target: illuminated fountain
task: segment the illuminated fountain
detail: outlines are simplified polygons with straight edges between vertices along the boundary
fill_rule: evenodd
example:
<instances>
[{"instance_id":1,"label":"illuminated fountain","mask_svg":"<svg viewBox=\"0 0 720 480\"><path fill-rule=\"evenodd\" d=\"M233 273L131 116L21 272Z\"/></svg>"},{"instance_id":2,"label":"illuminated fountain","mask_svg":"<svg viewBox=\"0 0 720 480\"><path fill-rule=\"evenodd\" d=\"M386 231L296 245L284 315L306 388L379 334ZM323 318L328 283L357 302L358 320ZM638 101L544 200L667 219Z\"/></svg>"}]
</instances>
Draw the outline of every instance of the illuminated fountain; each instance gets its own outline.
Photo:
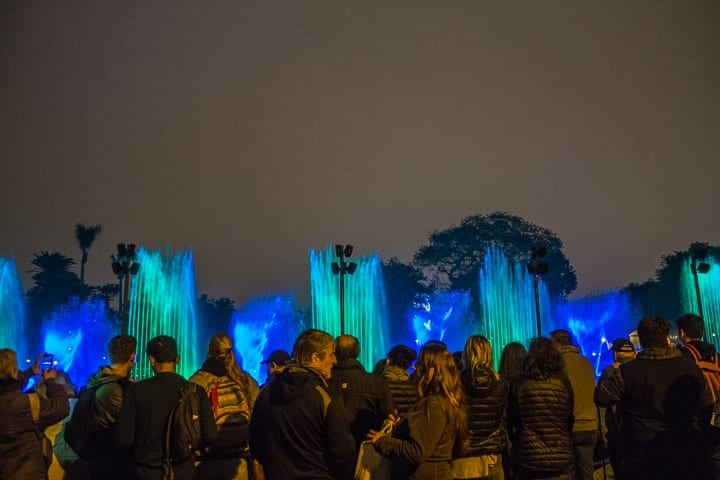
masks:
<instances>
[{"instance_id":1,"label":"illuminated fountain","mask_svg":"<svg viewBox=\"0 0 720 480\"><path fill-rule=\"evenodd\" d=\"M520 342L527 347L530 339L538 336L536 317L533 277L527 273L525 264L520 262L512 262L507 259L502 250L496 247L489 247L486 252L483 264L479 271L479 303L484 334L490 341L497 353L494 357L497 365L501 352L505 345L511 342ZM544 336L549 333L550 303L546 288L541 279L539 286L540 308Z\"/></svg>"},{"instance_id":2,"label":"illuminated fountain","mask_svg":"<svg viewBox=\"0 0 720 480\"><path fill-rule=\"evenodd\" d=\"M371 370L376 361L386 356L388 348L386 344L388 323L385 291L380 260L378 255L356 258L357 268L354 274L345 276L344 282L345 306L345 332L358 338L360 342L360 361L367 370ZM326 331L335 337L340 335L340 325L339 276L332 273L331 264L334 260L334 250L329 246L324 252L310 251L310 272L313 327Z\"/></svg>"},{"instance_id":3,"label":"illuminated fountain","mask_svg":"<svg viewBox=\"0 0 720 480\"><path fill-rule=\"evenodd\" d=\"M76 386L81 386L85 385L89 376L97 371L101 365L107 365L111 362L107 357L107 346L109 339L116 334L109 319L107 307L104 301L98 299L81 302L77 297L68 302L42 321L43 350L54 355L55 364L58 369L65 371Z\"/></svg>"},{"instance_id":4,"label":"illuminated fountain","mask_svg":"<svg viewBox=\"0 0 720 480\"><path fill-rule=\"evenodd\" d=\"M281 349L291 353L295 339L303 327L294 306L294 297L291 293L253 300L234 312L230 321L229 334L233 339L236 352L244 370L251 374L260 384L266 380L266 370L261 363L273 350Z\"/></svg>"},{"instance_id":5,"label":"illuminated fountain","mask_svg":"<svg viewBox=\"0 0 720 480\"><path fill-rule=\"evenodd\" d=\"M445 342L451 351L463 350L467 337L475 333L477 325L472 316L470 309L470 296L468 292L453 291L449 292L442 292L431 295L423 294L416 295L412 307L408 311L406 317L415 335L413 339L404 343L418 350L425 343L430 340L437 340Z\"/></svg>"},{"instance_id":6,"label":"illuminated fountain","mask_svg":"<svg viewBox=\"0 0 720 480\"><path fill-rule=\"evenodd\" d=\"M200 366L202 357L198 354L205 349L198 344L198 332L196 316L196 298L193 259L192 252L173 254L168 250L164 256L159 252L149 252L142 248L136 256L141 267L131 286L129 313L129 333L137 339L138 360L132 375L137 379L144 379L153 375L145 350L149 340L158 335L167 335L177 339L179 362L177 370L179 374L189 378Z\"/></svg>"},{"instance_id":7,"label":"illuminated fountain","mask_svg":"<svg viewBox=\"0 0 720 480\"><path fill-rule=\"evenodd\" d=\"M720 262L715 257L708 255L704 262L708 263L710 267L707 273L698 273L698 281L702 303L707 337L705 340L714 345L720 351ZM682 292L682 301L684 312L699 314L697 299L693 275L691 269L691 260L689 259L683 263L681 284Z\"/></svg>"},{"instance_id":8,"label":"illuminated fountain","mask_svg":"<svg viewBox=\"0 0 720 480\"><path fill-rule=\"evenodd\" d=\"M15 263L13 258L7 259L0 257L0 348L10 348L16 351L20 359L28 354L28 346L25 337L25 305L23 292L19 280Z\"/></svg>"}]
</instances>

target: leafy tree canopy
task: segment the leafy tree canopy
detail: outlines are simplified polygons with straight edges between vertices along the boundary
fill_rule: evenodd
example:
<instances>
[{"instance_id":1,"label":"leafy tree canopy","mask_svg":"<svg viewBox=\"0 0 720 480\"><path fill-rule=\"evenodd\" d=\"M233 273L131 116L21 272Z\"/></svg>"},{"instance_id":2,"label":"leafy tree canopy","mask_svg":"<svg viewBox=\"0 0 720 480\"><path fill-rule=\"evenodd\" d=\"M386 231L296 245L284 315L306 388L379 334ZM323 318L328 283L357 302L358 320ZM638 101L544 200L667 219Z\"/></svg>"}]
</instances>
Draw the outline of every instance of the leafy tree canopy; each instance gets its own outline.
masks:
<instances>
[{"instance_id":1,"label":"leafy tree canopy","mask_svg":"<svg viewBox=\"0 0 720 480\"><path fill-rule=\"evenodd\" d=\"M461 290L475 290L478 279L478 270L482 265L486 251L492 244L500 248L509 260L523 262L528 261L533 247L545 247L546 251L544 259L549 265L549 272L542 277L551 296L556 297L564 297L577 288L577 278L574 270L562 251L563 243L553 232L545 228L531 223L518 216L502 212L496 212L488 215L475 215L467 217L457 226L435 231L430 235L429 244L418 249L413 258L413 265L422 270L427 280L436 289Z\"/></svg>"}]
</instances>

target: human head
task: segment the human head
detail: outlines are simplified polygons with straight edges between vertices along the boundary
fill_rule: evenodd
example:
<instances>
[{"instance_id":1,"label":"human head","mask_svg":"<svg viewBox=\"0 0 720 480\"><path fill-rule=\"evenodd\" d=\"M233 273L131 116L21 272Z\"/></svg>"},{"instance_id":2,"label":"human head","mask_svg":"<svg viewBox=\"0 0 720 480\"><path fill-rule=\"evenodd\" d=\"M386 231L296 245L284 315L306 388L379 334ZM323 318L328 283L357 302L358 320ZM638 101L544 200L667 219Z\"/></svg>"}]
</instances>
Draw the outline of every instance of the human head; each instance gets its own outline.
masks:
<instances>
[{"instance_id":1,"label":"human head","mask_svg":"<svg viewBox=\"0 0 720 480\"><path fill-rule=\"evenodd\" d=\"M404 370L408 370L417 357L415 350L405 345L395 345L389 352L387 356L387 365L398 367Z\"/></svg>"},{"instance_id":2,"label":"human head","mask_svg":"<svg viewBox=\"0 0 720 480\"><path fill-rule=\"evenodd\" d=\"M561 374L564 367L564 363L562 355L553 340L543 337L539 337L532 340L526 357L523 366L523 371L525 375L537 380L544 379Z\"/></svg>"},{"instance_id":3,"label":"human head","mask_svg":"<svg viewBox=\"0 0 720 480\"><path fill-rule=\"evenodd\" d=\"M562 347L565 346L571 346L573 345L571 333L566 330L562 329L551 331L550 335L551 339L555 341L559 345Z\"/></svg>"},{"instance_id":4,"label":"human head","mask_svg":"<svg viewBox=\"0 0 720 480\"><path fill-rule=\"evenodd\" d=\"M311 367L319 369L325 378L329 379L331 375L332 367L336 362L335 349L335 343L333 337L326 332L316 329L308 329L301 333L296 340L293 349L293 357L296 363L303 366Z\"/></svg>"},{"instance_id":5,"label":"human head","mask_svg":"<svg viewBox=\"0 0 720 480\"><path fill-rule=\"evenodd\" d=\"M0 381L4 381L17 380L19 372L18 370L16 352L8 348L0 349Z\"/></svg>"},{"instance_id":6,"label":"human head","mask_svg":"<svg viewBox=\"0 0 720 480\"><path fill-rule=\"evenodd\" d=\"M291 363L291 357L286 351L282 350L274 350L268 355L267 359L263 360L261 364L267 364L267 373L268 377L273 374L284 370L285 366Z\"/></svg>"},{"instance_id":7,"label":"human head","mask_svg":"<svg viewBox=\"0 0 720 480\"><path fill-rule=\"evenodd\" d=\"M639 323L637 329L640 343L643 349L663 347L668 347L668 337L670 329L669 322L662 318L657 316L649 316L642 319Z\"/></svg>"},{"instance_id":8,"label":"human head","mask_svg":"<svg viewBox=\"0 0 720 480\"><path fill-rule=\"evenodd\" d=\"M178 361L177 345L175 339L168 336L162 335L153 338L148 343L146 351L150 359L151 366L156 370L163 370L172 369L173 371Z\"/></svg>"},{"instance_id":9,"label":"human head","mask_svg":"<svg viewBox=\"0 0 720 480\"><path fill-rule=\"evenodd\" d=\"M509 342L504 348L502 352L499 367L499 374L504 380L509 381L513 379L523 371L523 363L527 353L526 349L520 342Z\"/></svg>"},{"instance_id":10,"label":"human head","mask_svg":"<svg viewBox=\"0 0 720 480\"><path fill-rule=\"evenodd\" d=\"M360 353L360 348L358 339L352 335L343 334L336 338L336 356L338 362L349 359L357 359Z\"/></svg>"},{"instance_id":11,"label":"human head","mask_svg":"<svg viewBox=\"0 0 720 480\"><path fill-rule=\"evenodd\" d=\"M636 356L635 350L633 344L628 339L624 338L618 338L612 342L612 349L614 360L615 362L624 363L635 358Z\"/></svg>"},{"instance_id":12,"label":"human head","mask_svg":"<svg viewBox=\"0 0 720 480\"><path fill-rule=\"evenodd\" d=\"M135 338L132 336L124 334L120 334L111 339L108 345L108 351L111 363L112 365L117 365L135 361L137 343Z\"/></svg>"},{"instance_id":13,"label":"human head","mask_svg":"<svg viewBox=\"0 0 720 480\"><path fill-rule=\"evenodd\" d=\"M484 336L478 335L474 335L469 337L466 342L463 354L463 362L466 370L493 369L493 351L489 341Z\"/></svg>"},{"instance_id":14,"label":"human head","mask_svg":"<svg viewBox=\"0 0 720 480\"><path fill-rule=\"evenodd\" d=\"M698 340L702 338L704 334L704 322L702 318L694 314L685 314L677 319L676 322L680 338L685 343L694 340Z\"/></svg>"}]
</instances>

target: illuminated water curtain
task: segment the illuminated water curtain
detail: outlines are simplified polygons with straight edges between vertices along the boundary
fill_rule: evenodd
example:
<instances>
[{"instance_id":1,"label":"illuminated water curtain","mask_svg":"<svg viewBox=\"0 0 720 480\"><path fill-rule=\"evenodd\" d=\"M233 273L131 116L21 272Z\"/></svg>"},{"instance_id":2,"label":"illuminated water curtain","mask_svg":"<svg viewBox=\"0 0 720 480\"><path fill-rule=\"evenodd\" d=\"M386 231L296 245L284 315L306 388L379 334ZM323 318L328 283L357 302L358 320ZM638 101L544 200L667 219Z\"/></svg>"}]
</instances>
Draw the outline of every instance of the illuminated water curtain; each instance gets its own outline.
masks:
<instances>
[{"instance_id":1,"label":"illuminated water curtain","mask_svg":"<svg viewBox=\"0 0 720 480\"><path fill-rule=\"evenodd\" d=\"M345 333L357 337L360 342L360 361L369 371L378 359L384 358L387 353L386 337L388 321L387 317L386 298L381 265L378 255L356 258L357 268L354 273L345 278L344 293L344 303ZM335 337L340 334L340 316L339 275L333 274L331 265L334 260L334 249L330 246L323 252L310 251L310 273L313 327L326 331Z\"/></svg>"},{"instance_id":2,"label":"illuminated water curtain","mask_svg":"<svg viewBox=\"0 0 720 480\"><path fill-rule=\"evenodd\" d=\"M490 247L486 252L482 266L479 271L479 290L478 299L480 304L481 320L485 335L498 353L495 357L496 363L499 359L499 354L507 343L519 342L527 346L530 339L537 336L537 329L533 277L527 273L525 264L520 262L512 262L508 260L502 250L496 247ZM550 310L550 300L544 283L540 279L539 288L540 306L544 316L548 318ZM543 321L543 332L548 329Z\"/></svg>"},{"instance_id":3,"label":"illuminated water curtain","mask_svg":"<svg viewBox=\"0 0 720 480\"><path fill-rule=\"evenodd\" d=\"M148 341L157 335L167 335L176 339L178 346L178 354L180 359L177 370L179 374L189 377L201 366L201 358L198 353L204 350L204 346L197 345L198 336L193 256L191 252L173 254L168 250L164 256L159 252L151 252L141 249L138 254L138 260L142 266L131 287L129 313L129 334L136 337L138 344L138 360L133 372L134 378L143 379L153 375L145 350Z\"/></svg>"},{"instance_id":4,"label":"illuminated water curtain","mask_svg":"<svg viewBox=\"0 0 720 480\"><path fill-rule=\"evenodd\" d=\"M23 292L20 283L14 259L5 259L0 256L0 348L10 348L16 351L20 358L28 354L25 336L25 305Z\"/></svg>"},{"instance_id":5,"label":"illuminated water curtain","mask_svg":"<svg viewBox=\"0 0 720 480\"><path fill-rule=\"evenodd\" d=\"M252 300L234 312L230 321L229 335L233 338L236 354L241 361L243 368L255 378L260 384L266 380L266 370L261 363L269 355L271 351L279 349L291 352L295 338L303 327L295 309L294 298L293 294L287 294Z\"/></svg>"},{"instance_id":6,"label":"illuminated water curtain","mask_svg":"<svg viewBox=\"0 0 720 480\"><path fill-rule=\"evenodd\" d=\"M553 328L562 328L571 332L575 342L583 355L593 361L596 376L599 376L604 366L612 363L612 353L610 349L610 344L614 339L622 337L627 338L628 332L635 328L636 319L640 317L640 313L634 310L627 293L608 291L587 296L578 300L563 303L557 307L554 317L558 319Z\"/></svg>"},{"instance_id":7,"label":"illuminated water curtain","mask_svg":"<svg viewBox=\"0 0 720 480\"><path fill-rule=\"evenodd\" d=\"M417 294L413 300L412 306L406 314L406 319L412 327L414 338L404 343L417 349L430 340L437 340L445 342L451 351L462 350L467 339L470 335L477 333L477 324L470 310L470 293L462 291L440 292L432 295L424 294Z\"/></svg>"},{"instance_id":8,"label":"illuminated water curtain","mask_svg":"<svg viewBox=\"0 0 720 480\"><path fill-rule=\"evenodd\" d=\"M698 283L703 309L703 316L705 321L706 341L713 344L716 348L720 350L720 263L717 258L708 255L704 262L710 267L704 272L697 275ZM689 258L683 265L681 286L684 312L699 314L699 310L693 274L691 268L691 261Z\"/></svg>"},{"instance_id":9,"label":"illuminated water curtain","mask_svg":"<svg viewBox=\"0 0 720 480\"><path fill-rule=\"evenodd\" d=\"M74 297L66 304L59 308L43 320L41 332L43 344L43 350L54 355L56 368L67 373L73 384L79 387L85 385L90 375L96 372L101 365L109 365L110 361L107 355L107 345L110 338L117 333L113 331L107 307L104 301L99 299L84 301Z\"/></svg>"}]
</instances>

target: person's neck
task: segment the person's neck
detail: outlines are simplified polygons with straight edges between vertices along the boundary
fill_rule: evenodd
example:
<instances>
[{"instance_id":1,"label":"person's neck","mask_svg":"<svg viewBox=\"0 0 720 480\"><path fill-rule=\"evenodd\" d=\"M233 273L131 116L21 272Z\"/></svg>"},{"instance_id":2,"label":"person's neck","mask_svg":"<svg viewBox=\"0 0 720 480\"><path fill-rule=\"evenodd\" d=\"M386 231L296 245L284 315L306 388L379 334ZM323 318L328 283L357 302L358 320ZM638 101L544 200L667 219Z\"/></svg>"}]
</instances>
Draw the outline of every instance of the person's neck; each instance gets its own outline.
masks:
<instances>
[{"instance_id":1,"label":"person's neck","mask_svg":"<svg viewBox=\"0 0 720 480\"><path fill-rule=\"evenodd\" d=\"M176 366L174 362L169 362L171 363L155 363L154 368L155 372L158 373L175 373L176 371Z\"/></svg>"},{"instance_id":2,"label":"person's neck","mask_svg":"<svg viewBox=\"0 0 720 480\"><path fill-rule=\"evenodd\" d=\"M115 375L119 376L124 378L129 376L130 369L132 368L132 364L124 363L118 364L110 364L110 368Z\"/></svg>"}]
</instances>

